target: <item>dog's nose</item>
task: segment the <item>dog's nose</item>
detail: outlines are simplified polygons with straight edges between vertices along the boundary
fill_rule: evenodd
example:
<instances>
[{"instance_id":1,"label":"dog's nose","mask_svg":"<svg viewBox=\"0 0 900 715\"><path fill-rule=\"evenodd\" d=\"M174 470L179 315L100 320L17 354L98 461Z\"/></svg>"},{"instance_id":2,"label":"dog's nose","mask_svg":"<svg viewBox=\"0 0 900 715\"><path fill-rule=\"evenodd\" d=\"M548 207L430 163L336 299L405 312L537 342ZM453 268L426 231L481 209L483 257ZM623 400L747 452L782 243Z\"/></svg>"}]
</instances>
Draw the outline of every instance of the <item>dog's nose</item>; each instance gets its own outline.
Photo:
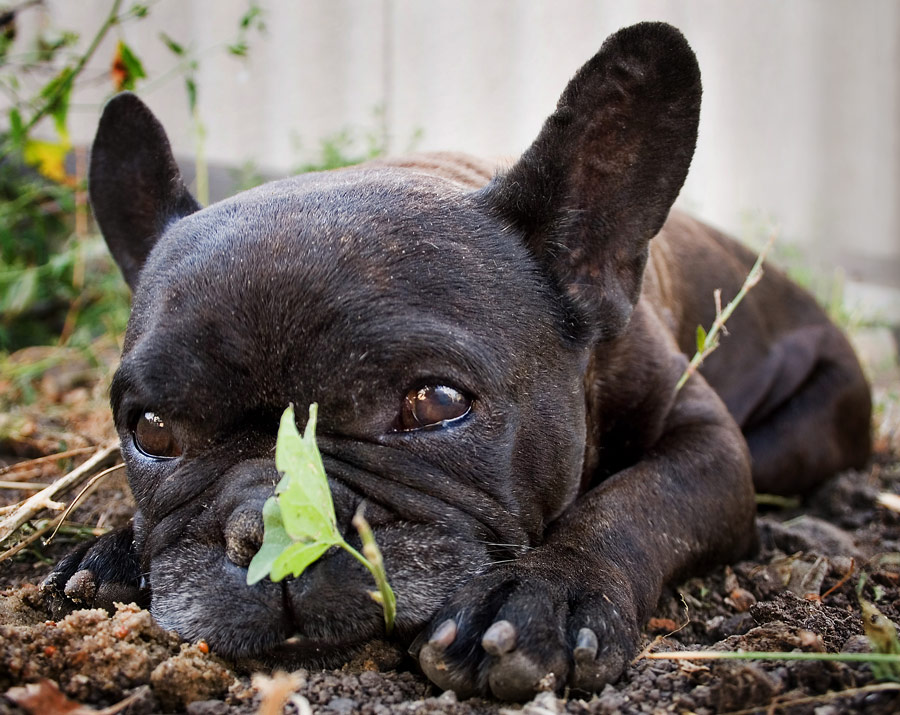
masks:
<instances>
[{"instance_id":1,"label":"dog's nose","mask_svg":"<svg viewBox=\"0 0 900 715\"><path fill-rule=\"evenodd\" d=\"M245 509L231 513L224 530L226 556L232 563L245 568L259 549L263 540L264 524L261 511L254 509Z\"/></svg>"}]
</instances>

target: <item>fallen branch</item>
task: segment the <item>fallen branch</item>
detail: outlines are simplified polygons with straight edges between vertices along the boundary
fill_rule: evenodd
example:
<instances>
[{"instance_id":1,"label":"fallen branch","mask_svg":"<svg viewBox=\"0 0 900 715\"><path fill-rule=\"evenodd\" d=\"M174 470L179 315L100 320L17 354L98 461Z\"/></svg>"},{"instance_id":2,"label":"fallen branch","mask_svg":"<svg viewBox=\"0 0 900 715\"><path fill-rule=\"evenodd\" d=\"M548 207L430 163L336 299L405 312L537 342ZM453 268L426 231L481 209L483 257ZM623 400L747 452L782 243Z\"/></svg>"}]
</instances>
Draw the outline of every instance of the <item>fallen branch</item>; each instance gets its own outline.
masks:
<instances>
[{"instance_id":1,"label":"fallen branch","mask_svg":"<svg viewBox=\"0 0 900 715\"><path fill-rule=\"evenodd\" d=\"M0 545L5 541L21 526L44 510L60 511L66 506L53 500L57 495L77 486L86 479L114 455L118 453L119 447L117 442L105 445L86 461L44 489L23 501L0 522Z\"/></svg>"},{"instance_id":2,"label":"fallen branch","mask_svg":"<svg viewBox=\"0 0 900 715\"><path fill-rule=\"evenodd\" d=\"M697 326L697 350L675 387L676 394L680 390L692 375L699 369L703 362L719 345L719 332L727 333L725 324L733 312L751 289L760 281L763 275L762 266L768 253L775 241L777 234L773 232L759 254L737 295L722 309L721 304L721 292L718 288L714 293L714 298L716 305L716 317L708 332L701 326Z\"/></svg>"}]
</instances>

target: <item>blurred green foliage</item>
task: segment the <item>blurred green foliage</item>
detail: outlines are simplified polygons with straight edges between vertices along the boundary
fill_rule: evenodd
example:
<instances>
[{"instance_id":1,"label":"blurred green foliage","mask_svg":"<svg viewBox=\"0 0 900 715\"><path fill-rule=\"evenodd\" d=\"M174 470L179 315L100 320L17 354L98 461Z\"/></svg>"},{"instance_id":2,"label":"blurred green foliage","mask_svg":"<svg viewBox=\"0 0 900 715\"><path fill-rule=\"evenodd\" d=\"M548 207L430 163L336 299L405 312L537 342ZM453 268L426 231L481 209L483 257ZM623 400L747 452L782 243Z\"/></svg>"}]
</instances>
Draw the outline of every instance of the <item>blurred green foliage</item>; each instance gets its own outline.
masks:
<instances>
[{"instance_id":1,"label":"blurred green foliage","mask_svg":"<svg viewBox=\"0 0 900 715\"><path fill-rule=\"evenodd\" d=\"M56 344L86 347L101 335L122 333L128 317L129 292L90 221L86 197L86 157L73 152L67 129L71 93L106 36L125 23L147 17L154 2L125 4L124 0L110 0L108 11L85 46L76 32L45 27L33 38L17 40L18 21L25 12L42 12L48 26L53 18L40 0L23 0L14 5L0 7L0 93L4 98L5 123L0 123L0 357L29 345ZM149 79L139 56L120 38L109 61L110 91L133 90ZM163 35L161 39L175 56L176 68L159 76L161 81L172 75L182 77L189 106L196 117L197 86L195 78L200 52ZM264 30L262 12L255 0L248 0L248 8L239 21L236 39L222 46L228 53L243 58L249 50L248 33ZM46 138L51 127L54 138Z\"/></svg>"}]
</instances>

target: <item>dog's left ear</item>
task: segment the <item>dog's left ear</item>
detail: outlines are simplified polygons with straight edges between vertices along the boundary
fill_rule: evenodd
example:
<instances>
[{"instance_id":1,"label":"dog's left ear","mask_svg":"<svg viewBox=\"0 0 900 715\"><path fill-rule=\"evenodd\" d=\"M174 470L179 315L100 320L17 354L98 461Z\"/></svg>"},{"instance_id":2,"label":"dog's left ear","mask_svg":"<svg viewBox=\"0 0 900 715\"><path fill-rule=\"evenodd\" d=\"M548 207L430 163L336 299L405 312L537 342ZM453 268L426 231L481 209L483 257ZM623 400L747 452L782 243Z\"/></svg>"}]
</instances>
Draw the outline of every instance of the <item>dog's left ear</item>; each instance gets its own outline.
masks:
<instances>
[{"instance_id":1,"label":"dog's left ear","mask_svg":"<svg viewBox=\"0 0 900 715\"><path fill-rule=\"evenodd\" d=\"M135 289L140 271L150 251L170 223L202 208L185 187L164 129L148 107L132 93L124 92L113 97L105 106L92 147L89 177L89 192L93 211L108 246L130 287Z\"/></svg>"},{"instance_id":2,"label":"dog's left ear","mask_svg":"<svg viewBox=\"0 0 900 715\"><path fill-rule=\"evenodd\" d=\"M523 232L527 245L554 281L573 300L579 329L593 340L609 340L623 332L640 293L651 238L660 230L685 179L695 147L701 95L700 73L694 54L679 31L664 23L642 23L622 30L608 38L599 51L572 79L535 142L508 172L499 176L483 190L491 210Z\"/></svg>"}]
</instances>

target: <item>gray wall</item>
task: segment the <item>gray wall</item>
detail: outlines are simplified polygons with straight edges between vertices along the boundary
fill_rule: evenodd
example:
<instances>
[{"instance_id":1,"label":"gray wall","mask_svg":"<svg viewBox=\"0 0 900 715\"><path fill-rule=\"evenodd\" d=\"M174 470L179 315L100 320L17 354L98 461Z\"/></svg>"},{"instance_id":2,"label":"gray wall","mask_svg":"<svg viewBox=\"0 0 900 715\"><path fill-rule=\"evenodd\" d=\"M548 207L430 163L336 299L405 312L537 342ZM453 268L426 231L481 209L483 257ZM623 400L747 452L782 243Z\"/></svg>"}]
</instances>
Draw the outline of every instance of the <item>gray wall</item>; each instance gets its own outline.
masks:
<instances>
[{"instance_id":1,"label":"gray wall","mask_svg":"<svg viewBox=\"0 0 900 715\"><path fill-rule=\"evenodd\" d=\"M631 0L557 0L552 2L492 0L265 0L267 35L251 37L250 57L244 62L211 48L233 38L244 0L160 0L147 20L122 27L121 33L143 59L152 77L172 66L172 58L158 38L159 29L204 52L198 76L201 117L207 129L206 150L211 161L239 164L248 160L277 173L286 172L314 154L320 140L343 128L386 131L391 151L403 152L420 130L419 149L461 149L484 155L516 155L530 143L571 74L619 27L644 19L665 19L681 28L699 56L705 91L699 146L680 205L739 236L759 240L769 222L777 223L784 242L796 242L820 272L842 267L851 281L847 296L864 302L867 312L900 322L900 50L900 3L896 0ZM177 153L191 154L195 146L180 80L147 85L140 93L168 126ZM46 21L61 26L94 27L111 0L55 0L47 3ZM110 87L102 81L76 99L81 105L73 126L76 140L88 141L96 123L96 107ZM93 70L102 76L112 53L112 43L99 51Z\"/></svg>"}]
</instances>

